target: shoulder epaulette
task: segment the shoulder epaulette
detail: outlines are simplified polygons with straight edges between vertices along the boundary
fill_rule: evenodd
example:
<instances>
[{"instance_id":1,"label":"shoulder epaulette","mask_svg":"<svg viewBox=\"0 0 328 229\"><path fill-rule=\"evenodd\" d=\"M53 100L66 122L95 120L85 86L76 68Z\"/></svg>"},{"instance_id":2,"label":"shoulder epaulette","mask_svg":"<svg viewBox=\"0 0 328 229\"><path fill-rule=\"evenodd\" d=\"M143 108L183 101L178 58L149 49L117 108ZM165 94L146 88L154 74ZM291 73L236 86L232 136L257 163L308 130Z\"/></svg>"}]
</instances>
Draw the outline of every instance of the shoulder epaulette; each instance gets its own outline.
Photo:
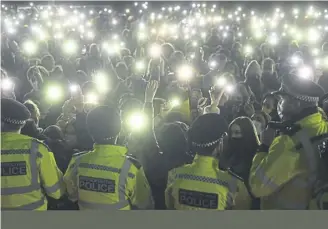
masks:
<instances>
[{"instance_id":1,"label":"shoulder epaulette","mask_svg":"<svg viewBox=\"0 0 328 229\"><path fill-rule=\"evenodd\" d=\"M244 179L238 175L229 168L227 171L229 174L241 181L244 182Z\"/></svg>"},{"instance_id":2,"label":"shoulder epaulette","mask_svg":"<svg viewBox=\"0 0 328 229\"><path fill-rule=\"evenodd\" d=\"M140 169L142 166L140 162L133 156L129 154L125 155L125 157L138 169Z\"/></svg>"},{"instance_id":3,"label":"shoulder epaulette","mask_svg":"<svg viewBox=\"0 0 328 229\"><path fill-rule=\"evenodd\" d=\"M72 157L75 157L83 155L87 153L89 153L89 151L81 151L83 152L78 152L73 154Z\"/></svg>"},{"instance_id":4,"label":"shoulder epaulette","mask_svg":"<svg viewBox=\"0 0 328 229\"><path fill-rule=\"evenodd\" d=\"M291 136L295 135L299 130L300 132L301 126L299 125L294 125L296 124L288 126L282 130L282 134L286 135Z\"/></svg>"},{"instance_id":5,"label":"shoulder epaulette","mask_svg":"<svg viewBox=\"0 0 328 229\"><path fill-rule=\"evenodd\" d=\"M53 152L52 151L47 144L37 139L33 139L31 140L39 144L44 146L49 152Z\"/></svg>"}]
</instances>

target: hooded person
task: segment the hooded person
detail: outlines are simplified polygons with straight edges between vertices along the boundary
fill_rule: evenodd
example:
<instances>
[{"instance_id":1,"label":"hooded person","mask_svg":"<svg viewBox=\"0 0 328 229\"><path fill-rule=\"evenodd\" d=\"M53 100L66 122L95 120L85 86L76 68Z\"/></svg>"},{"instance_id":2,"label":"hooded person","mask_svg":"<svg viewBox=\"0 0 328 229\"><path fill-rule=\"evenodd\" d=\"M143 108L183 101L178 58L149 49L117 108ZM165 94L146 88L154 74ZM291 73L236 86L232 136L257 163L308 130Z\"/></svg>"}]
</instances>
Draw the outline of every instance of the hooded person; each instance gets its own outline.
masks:
<instances>
[{"instance_id":1,"label":"hooded person","mask_svg":"<svg viewBox=\"0 0 328 229\"><path fill-rule=\"evenodd\" d=\"M56 160L59 169L64 173L68 167L69 161L70 161L73 154L77 152L75 151L67 145L63 133L59 127L55 125L52 125L48 127L43 131L43 135L45 136L45 144L47 144L52 151Z\"/></svg>"},{"instance_id":2,"label":"hooded person","mask_svg":"<svg viewBox=\"0 0 328 229\"><path fill-rule=\"evenodd\" d=\"M52 72L55 66L55 61L53 57L54 56L49 55L45 55L47 56L42 57L41 61L41 65L49 72Z\"/></svg>"},{"instance_id":3,"label":"hooded person","mask_svg":"<svg viewBox=\"0 0 328 229\"><path fill-rule=\"evenodd\" d=\"M186 124L179 122L172 123L166 124L156 133L158 145L161 151L161 156L157 158L161 161L153 162L156 167L151 171L156 171L156 173L147 175L149 178L155 203L155 209L162 210L166 209L165 204L165 195L164 195L167 182L168 174L170 170L192 162L193 159L191 155L188 154L188 144L187 133L188 127Z\"/></svg>"},{"instance_id":4,"label":"hooded person","mask_svg":"<svg viewBox=\"0 0 328 229\"><path fill-rule=\"evenodd\" d=\"M262 73L261 80L263 84L263 90L267 92L270 92L278 90L280 86L280 82L278 78L278 76L275 70L275 63L272 59L268 58L267 58L263 60L262 65L262 69L263 69Z\"/></svg>"},{"instance_id":5,"label":"hooded person","mask_svg":"<svg viewBox=\"0 0 328 229\"><path fill-rule=\"evenodd\" d=\"M245 71L245 82L251 89L255 96L257 101L261 101L262 99L262 89L263 87L261 79L262 72L261 67L258 63L258 62L254 60L250 62Z\"/></svg>"}]
</instances>

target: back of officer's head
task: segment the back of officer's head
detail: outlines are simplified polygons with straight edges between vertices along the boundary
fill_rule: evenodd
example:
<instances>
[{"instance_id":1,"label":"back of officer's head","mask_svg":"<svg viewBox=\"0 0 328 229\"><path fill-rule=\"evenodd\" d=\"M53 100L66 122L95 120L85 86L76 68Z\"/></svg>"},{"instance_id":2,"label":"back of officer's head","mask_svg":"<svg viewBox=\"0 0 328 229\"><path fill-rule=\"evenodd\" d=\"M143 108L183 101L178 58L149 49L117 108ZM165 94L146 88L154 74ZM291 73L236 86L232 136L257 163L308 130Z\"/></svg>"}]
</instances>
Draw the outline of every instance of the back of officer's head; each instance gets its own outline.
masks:
<instances>
[{"instance_id":1,"label":"back of officer's head","mask_svg":"<svg viewBox=\"0 0 328 229\"><path fill-rule=\"evenodd\" d=\"M107 106L99 106L90 111L87 116L87 128L89 132L95 143L102 144L111 144L115 143L115 141L121 129L121 119L117 110L114 108Z\"/></svg>"},{"instance_id":2,"label":"back of officer's head","mask_svg":"<svg viewBox=\"0 0 328 229\"><path fill-rule=\"evenodd\" d=\"M2 98L1 101L1 130L4 132L15 132L20 131L23 126L24 126L26 122L30 117L31 115L29 111L26 106L25 106L21 103L17 101L12 99Z\"/></svg>"},{"instance_id":3,"label":"back of officer's head","mask_svg":"<svg viewBox=\"0 0 328 229\"><path fill-rule=\"evenodd\" d=\"M217 114L213 113L209 113L198 117L192 124L188 132L189 142L190 147L192 152L201 155L208 156L212 156L215 149L218 147L220 139L226 131L227 133L228 125L225 119L221 116Z\"/></svg>"}]
</instances>

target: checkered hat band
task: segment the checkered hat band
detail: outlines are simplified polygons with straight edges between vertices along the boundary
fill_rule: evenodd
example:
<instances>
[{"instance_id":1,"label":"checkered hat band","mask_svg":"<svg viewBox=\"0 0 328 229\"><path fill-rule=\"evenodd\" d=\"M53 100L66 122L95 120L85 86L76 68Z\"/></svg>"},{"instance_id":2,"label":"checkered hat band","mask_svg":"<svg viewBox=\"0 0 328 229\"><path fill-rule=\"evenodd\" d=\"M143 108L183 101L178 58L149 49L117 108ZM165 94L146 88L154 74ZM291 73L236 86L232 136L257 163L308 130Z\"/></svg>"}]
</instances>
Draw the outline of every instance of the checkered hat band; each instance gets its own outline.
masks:
<instances>
[{"instance_id":1,"label":"checkered hat band","mask_svg":"<svg viewBox=\"0 0 328 229\"><path fill-rule=\"evenodd\" d=\"M19 125L23 125L27 122L24 120L17 120L9 118L6 118L2 117L1 120L6 123L11 124Z\"/></svg>"},{"instance_id":2,"label":"checkered hat band","mask_svg":"<svg viewBox=\"0 0 328 229\"><path fill-rule=\"evenodd\" d=\"M319 97L315 97L303 95L300 95L289 90L287 86L285 85L283 85L282 90L289 94L297 99L302 101L315 103L319 102Z\"/></svg>"},{"instance_id":3,"label":"checkered hat band","mask_svg":"<svg viewBox=\"0 0 328 229\"><path fill-rule=\"evenodd\" d=\"M303 95L294 95L294 97L298 99L306 102L310 102L315 103L319 102L319 97L301 96Z\"/></svg>"},{"instance_id":4,"label":"checkered hat band","mask_svg":"<svg viewBox=\"0 0 328 229\"><path fill-rule=\"evenodd\" d=\"M207 143L200 144L195 142L192 142L192 146L202 148L207 148L212 146L216 144L220 141L220 138L216 140L211 142Z\"/></svg>"}]
</instances>

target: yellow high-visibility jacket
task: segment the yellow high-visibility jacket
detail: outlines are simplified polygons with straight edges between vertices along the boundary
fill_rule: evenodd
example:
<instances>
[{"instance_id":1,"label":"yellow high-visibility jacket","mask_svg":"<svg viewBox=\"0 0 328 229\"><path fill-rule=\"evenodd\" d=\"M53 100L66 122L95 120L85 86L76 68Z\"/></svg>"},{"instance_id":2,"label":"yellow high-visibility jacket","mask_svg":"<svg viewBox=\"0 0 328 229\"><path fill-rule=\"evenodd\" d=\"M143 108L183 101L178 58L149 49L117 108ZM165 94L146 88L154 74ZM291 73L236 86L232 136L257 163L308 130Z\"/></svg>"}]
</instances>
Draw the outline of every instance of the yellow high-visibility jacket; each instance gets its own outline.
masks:
<instances>
[{"instance_id":1,"label":"yellow high-visibility jacket","mask_svg":"<svg viewBox=\"0 0 328 229\"><path fill-rule=\"evenodd\" d=\"M261 197L261 209L307 209L312 198L313 186L315 179L315 170L317 161L315 149L315 144L328 134L328 124L322 119L322 115L317 112L309 115L296 123L300 126L300 130L293 134L284 134L275 138L269 148L268 152L260 152L255 155L251 169L249 181L250 189L254 196ZM301 141L305 142L302 145Z\"/></svg>"},{"instance_id":2,"label":"yellow high-visibility jacket","mask_svg":"<svg viewBox=\"0 0 328 229\"><path fill-rule=\"evenodd\" d=\"M214 210L237 209L250 209L251 205L251 199L245 185L241 180L227 172L218 169L218 161L216 158L212 157L196 155L196 156L192 164L183 166L172 170L169 173L167 187L165 193L165 200L167 209L186 210Z\"/></svg>"},{"instance_id":3,"label":"yellow high-visibility jacket","mask_svg":"<svg viewBox=\"0 0 328 229\"><path fill-rule=\"evenodd\" d=\"M66 185L69 197L73 201L77 201L81 210L103 209L104 210L130 210L134 207L141 209L153 209L153 202L149 185L142 168L138 166L126 155L127 151L125 147L110 145L99 145L95 144L93 152L84 152L73 155L72 159L64 176L64 181Z\"/></svg>"},{"instance_id":4,"label":"yellow high-visibility jacket","mask_svg":"<svg viewBox=\"0 0 328 229\"><path fill-rule=\"evenodd\" d=\"M1 210L47 210L47 200L44 193L55 199L59 199L65 192L65 187L62 181L62 174L58 168L53 155L45 145L41 142L28 136L15 133L6 132L1 134Z\"/></svg>"}]
</instances>

